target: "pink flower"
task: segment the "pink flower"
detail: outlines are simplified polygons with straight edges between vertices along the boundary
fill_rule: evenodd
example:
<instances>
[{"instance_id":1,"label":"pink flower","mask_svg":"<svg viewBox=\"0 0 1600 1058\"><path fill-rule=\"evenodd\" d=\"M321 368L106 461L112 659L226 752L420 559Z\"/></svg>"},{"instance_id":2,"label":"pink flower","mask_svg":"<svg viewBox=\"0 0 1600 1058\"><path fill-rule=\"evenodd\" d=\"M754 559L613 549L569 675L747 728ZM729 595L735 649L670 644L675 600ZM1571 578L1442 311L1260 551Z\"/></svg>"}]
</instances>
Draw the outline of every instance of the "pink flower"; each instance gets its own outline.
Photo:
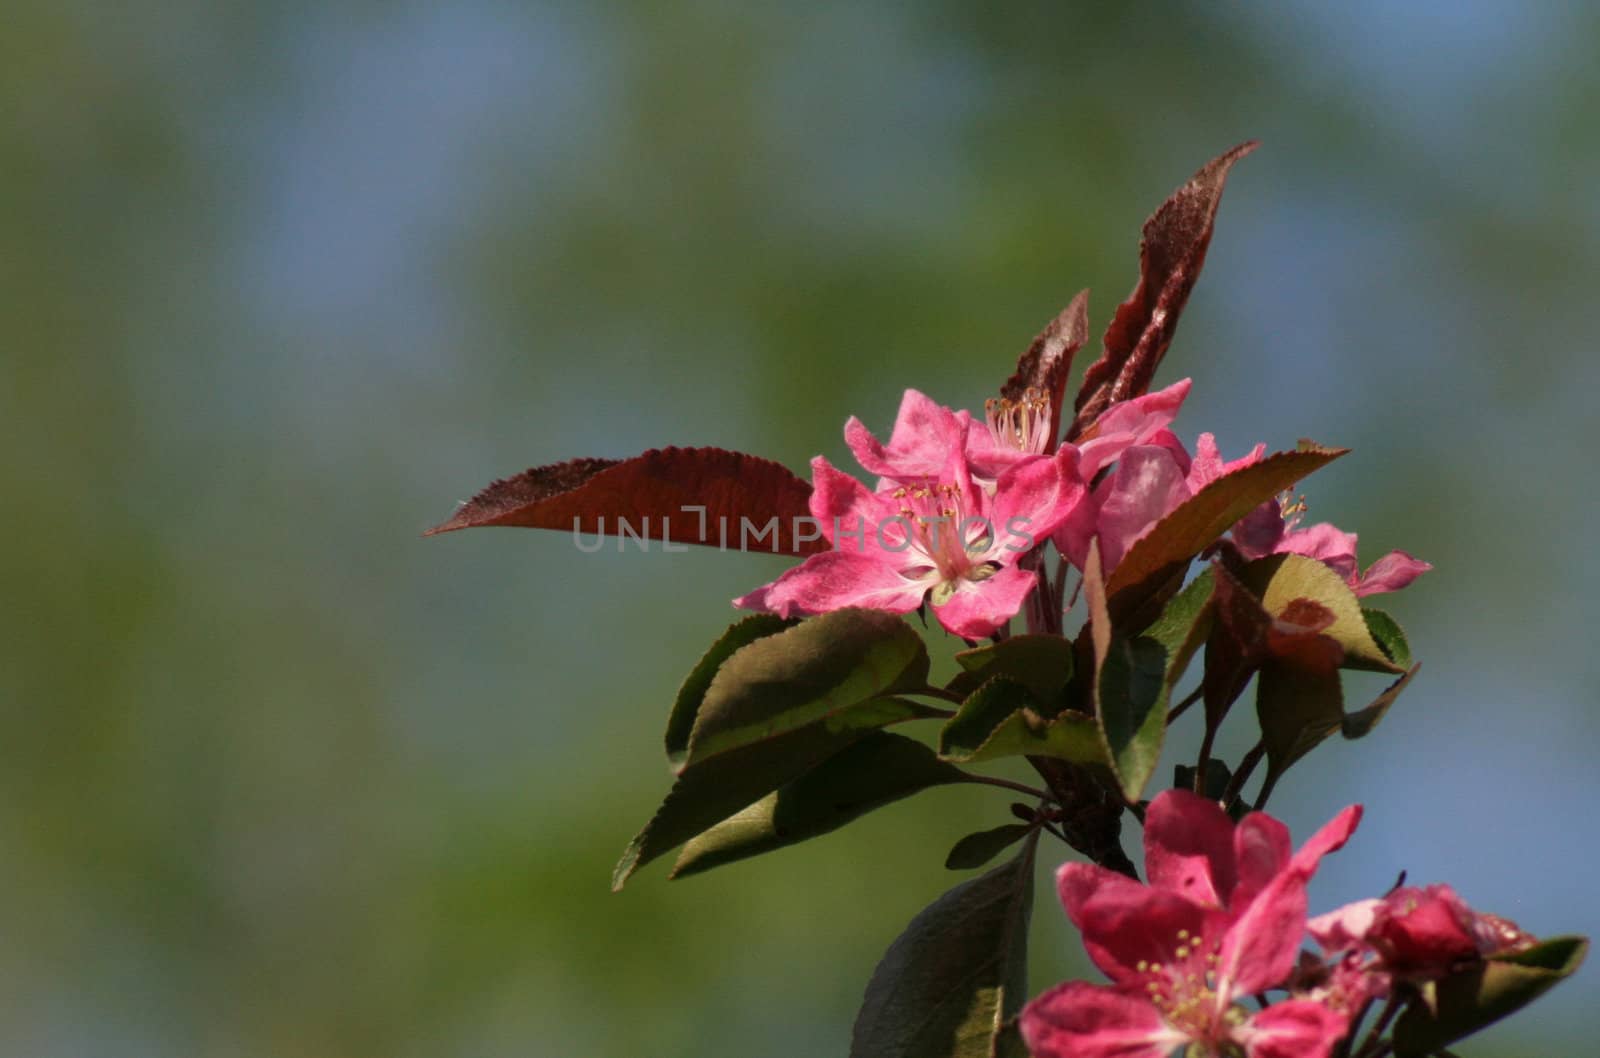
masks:
<instances>
[{"instance_id":1,"label":"pink flower","mask_svg":"<svg viewBox=\"0 0 1600 1058\"><path fill-rule=\"evenodd\" d=\"M906 390L888 444L882 443L854 416L846 423L845 438L860 465L886 482L907 483L931 479L943 472L947 451L958 441L963 445L973 479L988 488L1008 470L1051 453L1055 439L1050 436L1051 411L1047 395L1030 388L1017 400L998 398L987 401L983 421L941 405L917 390ZM1112 405L1089 426L1077 442L1079 472L1087 482L1132 446L1158 443L1188 394L1192 382L1186 378L1162 390Z\"/></svg>"},{"instance_id":2,"label":"pink flower","mask_svg":"<svg viewBox=\"0 0 1600 1058\"><path fill-rule=\"evenodd\" d=\"M948 449L939 475L931 481L894 485L875 493L819 456L813 463L813 491L809 508L834 550L812 556L774 582L734 601L737 606L789 616L813 615L847 607L863 607L905 614L931 601L935 615L946 630L970 640L988 635L1014 616L1036 584L1037 572L1019 567L1018 561L1057 528L1084 496L1073 449L1063 449L1054 456L1018 464L999 478L993 494L974 484L960 443ZM925 459L921 444L908 435L899 455Z\"/></svg>"},{"instance_id":3,"label":"pink flower","mask_svg":"<svg viewBox=\"0 0 1600 1058\"><path fill-rule=\"evenodd\" d=\"M1306 921L1306 885L1324 855L1342 846L1359 821L1360 807L1347 808L1296 852L1291 852L1286 828L1277 820L1255 812L1235 826L1215 803L1183 791L1166 791L1150 803L1146 818L1146 886L1096 865L1067 864L1058 873L1058 889L1068 915L1082 933L1089 956L1112 981L1108 987L1070 981L1033 1000L1020 1015L1022 1032L1036 1058L1166 1058L1177 1047L1190 1046L1194 1055L1246 1055L1250 1058L1326 1058L1348 1030L1349 1015L1311 998L1289 998L1254 1012L1239 1003L1241 998L1285 985L1293 973Z\"/></svg>"},{"instance_id":4,"label":"pink flower","mask_svg":"<svg viewBox=\"0 0 1600 1058\"><path fill-rule=\"evenodd\" d=\"M1232 530L1233 543L1245 557L1253 559L1279 553L1299 554L1320 560L1342 576L1358 597L1399 590L1432 568L1431 564L1415 558L1404 551L1394 550L1374 562L1363 575L1357 560L1357 534L1345 532L1329 523L1319 523L1303 529L1298 524L1305 508L1303 503L1290 501L1286 493L1277 500L1263 504L1240 521Z\"/></svg>"},{"instance_id":5,"label":"pink flower","mask_svg":"<svg viewBox=\"0 0 1600 1058\"><path fill-rule=\"evenodd\" d=\"M1160 520L1216 478L1258 461L1265 447L1260 445L1248 456L1230 463L1222 462L1211 434L1201 434L1193 460L1175 436L1163 425L1140 435L1139 443L1095 453L1100 459L1109 456L1117 461L1115 469L1096 484L1090 500L1081 507L1054 538L1058 548L1074 566L1082 570L1091 540L1098 538L1103 572L1109 573L1137 540L1150 531ZM1109 418L1136 401L1112 406L1101 419ZM1187 380L1150 397L1167 395L1180 386L1187 392ZM1093 472L1080 468L1086 479L1092 480Z\"/></svg>"}]
</instances>

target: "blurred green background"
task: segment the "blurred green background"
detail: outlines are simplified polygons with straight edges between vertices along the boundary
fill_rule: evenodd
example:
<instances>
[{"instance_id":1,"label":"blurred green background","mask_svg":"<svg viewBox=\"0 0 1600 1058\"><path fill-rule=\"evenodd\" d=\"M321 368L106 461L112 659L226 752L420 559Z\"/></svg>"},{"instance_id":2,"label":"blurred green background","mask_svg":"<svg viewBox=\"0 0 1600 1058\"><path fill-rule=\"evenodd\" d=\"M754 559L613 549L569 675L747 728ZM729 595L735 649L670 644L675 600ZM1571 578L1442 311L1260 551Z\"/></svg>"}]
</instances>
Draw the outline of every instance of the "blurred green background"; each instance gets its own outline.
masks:
<instances>
[{"instance_id":1,"label":"blurred green background","mask_svg":"<svg viewBox=\"0 0 1600 1058\"><path fill-rule=\"evenodd\" d=\"M1309 436L1356 452L1306 484L1313 516L1362 530L1365 558L1402 545L1438 569L1392 602L1426 668L1368 742L1327 746L1289 776L1274 804L1300 834L1359 798L1368 822L1317 882L1315 909L1384 890L1402 867L1541 933L1600 930L1594 899L1596 702L1593 286L1600 260L1597 10L1563 3L984 5L170 3L116 6L13 0L0 41L0 481L9 500L0 570L0 908L0 1053L33 1056L842 1056L860 991L881 951L915 911L954 881L939 865L960 834L1006 817L1002 791L937 790L806 847L669 885L656 867L613 896L609 868L668 786L658 738L676 682L733 615L726 600L779 573L784 560L729 553L579 555L565 535L503 530L419 538L488 479L576 455L622 456L662 443L726 445L803 466L818 451L845 460L839 427L852 412L884 430L906 385L979 408L1031 335L1083 285L1098 329L1134 281L1138 224L1203 161L1247 136L1265 142L1231 180L1209 262L1160 381L1196 376L1180 433L1216 430L1228 452ZM1595 974L1588 969L1530 1013L1459 1049L1479 1057L1582 1050ZM1041 889L1034 933L1037 988L1082 968L1078 945Z\"/></svg>"}]
</instances>

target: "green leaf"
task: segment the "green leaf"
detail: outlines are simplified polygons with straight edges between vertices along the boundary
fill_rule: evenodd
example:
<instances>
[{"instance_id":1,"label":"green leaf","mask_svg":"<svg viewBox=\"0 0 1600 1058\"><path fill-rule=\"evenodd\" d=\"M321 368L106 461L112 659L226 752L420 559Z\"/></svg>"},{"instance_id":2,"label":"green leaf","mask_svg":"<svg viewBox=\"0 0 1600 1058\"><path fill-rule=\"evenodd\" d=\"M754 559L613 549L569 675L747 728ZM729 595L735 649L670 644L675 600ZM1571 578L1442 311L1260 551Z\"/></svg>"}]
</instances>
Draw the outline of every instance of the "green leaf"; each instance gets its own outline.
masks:
<instances>
[{"instance_id":1,"label":"green leaf","mask_svg":"<svg viewBox=\"0 0 1600 1058\"><path fill-rule=\"evenodd\" d=\"M875 730L766 797L687 842L669 876L682 877L810 839L836 829L873 810L933 786L959 782L968 778L961 770L939 760L926 745L903 736Z\"/></svg>"},{"instance_id":2,"label":"green leaf","mask_svg":"<svg viewBox=\"0 0 1600 1058\"><path fill-rule=\"evenodd\" d=\"M1093 719L1083 713L1069 710L1051 718L1027 688L1006 678L994 678L970 695L939 733L939 753L944 759L958 763L969 763L1017 755L1056 757L1080 763L1104 763L1105 757Z\"/></svg>"},{"instance_id":3,"label":"green leaf","mask_svg":"<svg viewBox=\"0 0 1600 1058\"><path fill-rule=\"evenodd\" d=\"M946 858L945 867L952 870L974 869L987 863L1002 851L1027 835L1034 828L1024 823L1012 823L967 835L958 841Z\"/></svg>"},{"instance_id":4,"label":"green leaf","mask_svg":"<svg viewBox=\"0 0 1600 1058\"><path fill-rule=\"evenodd\" d=\"M1274 660L1263 667L1258 680L1257 709L1268 759L1268 772L1262 794L1270 790L1291 765L1337 730L1347 739L1358 739L1371 732L1421 667L1415 665L1378 695L1370 705L1345 714L1338 672L1322 672Z\"/></svg>"},{"instance_id":5,"label":"green leaf","mask_svg":"<svg viewBox=\"0 0 1600 1058\"><path fill-rule=\"evenodd\" d=\"M1333 733L1340 730L1344 719L1342 691L1337 670L1325 672L1270 660L1260 670L1257 681L1257 712L1268 762L1268 769L1263 788L1264 797L1289 767Z\"/></svg>"},{"instance_id":6,"label":"green leaf","mask_svg":"<svg viewBox=\"0 0 1600 1058\"><path fill-rule=\"evenodd\" d=\"M753 614L730 626L705 654L685 679L675 700L669 719L665 737L667 756L676 769L687 759L688 742L701 704L714 676L724 663L739 649L761 638L775 634L797 623L771 614Z\"/></svg>"},{"instance_id":7,"label":"green leaf","mask_svg":"<svg viewBox=\"0 0 1600 1058\"><path fill-rule=\"evenodd\" d=\"M1143 635L1133 640L1114 640L1106 656L1101 660L1096 687L1097 714L1110 757L1124 797L1130 802L1137 801L1159 762L1166 724L1166 686L1164 679L1168 655L1162 644Z\"/></svg>"},{"instance_id":8,"label":"green leaf","mask_svg":"<svg viewBox=\"0 0 1600 1058\"><path fill-rule=\"evenodd\" d=\"M1293 554L1278 554L1249 563L1240 573L1240 580L1260 598L1263 608L1274 617L1282 616L1296 600L1308 599L1332 613L1333 623L1319 632L1339 643L1344 650L1346 666L1395 673L1402 671L1389 657L1374 638L1356 596L1340 575L1320 560Z\"/></svg>"},{"instance_id":9,"label":"green leaf","mask_svg":"<svg viewBox=\"0 0 1600 1058\"><path fill-rule=\"evenodd\" d=\"M1420 664L1414 666L1382 692L1371 704L1359 710L1346 714L1341 720L1341 731L1345 738L1354 740L1363 737L1375 728L1394 701L1415 675L1420 668Z\"/></svg>"},{"instance_id":10,"label":"green leaf","mask_svg":"<svg viewBox=\"0 0 1600 1058\"><path fill-rule=\"evenodd\" d=\"M1036 700L1042 713L1052 717L1066 705L1065 692L1072 679L1074 666L1074 652L1071 642L1060 636L1041 634L1023 634L1010 637L998 643L958 653L955 658L964 670L948 685L950 689L967 696L993 677L1002 676L1027 688Z\"/></svg>"},{"instance_id":11,"label":"green leaf","mask_svg":"<svg viewBox=\"0 0 1600 1058\"><path fill-rule=\"evenodd\" d=\"M1111 611L1120 625L1147 597L1254 508L1348 451L1309 445L1295 452L1280 452L1214 480L1177 507L1130 547L1105 585Z\"/></svg>"},{"instance_id":12,"label":"green leaf","mask_svg":"<svg viewBox=\"0 0 1600 1058\"><path fill-rule=\"evenodd\" d=\"M1035 842L1029 841L1017 857L981 876L957 885L917 915L890 947L872 976L853 1030L850 1058L992 1058L1007 1024L1026 1000L1026 937L1032 897Z\"/></svg>"},{"instance_id":13,"label":"green leaf","mask_svg":"<svg viewBox=\"0 0 1600 1058\"><path fill-rule=\"evenodd\" d=\"M1575 972L1585 959L1589 942L1583 937L1551 938L1526 951L1488 959L1484 963L1440 980L1435 988L1437 1014L1432 1014L1419 1002L1413 1002L1397 1021L1393 1036L1396 1058L1420 1058L1430 1055L1520 1009Z\"/></svg>"},{"instance_id":14,"label":"green leaf","mask_svg":"<svg viewBox=\"0 0 1600 1058\"><path fill-rule=\"evenodd\" d=\"M658 811L627 847L612 876L613 889L620 889L635 871L686 841L707 830L801 775L863 737L871 727L926 715L924 708L894 698L864 702L833 717L830 723L819 722L697 762L691 762L680 773Z\"/></svg>"},{"instance_id":15,"label":"green leaf","mask_svg":"<svg viewBox=\"0 0 1600 1058\"><path fill-rule=\"evenodd\" d=\"M1410 666L1412 659L1410 649L1403 630L1396 620L1386 612L1375 608L1362 608L1362 613L1369 631L1390 662L1399 667L1406 668Z\"/></svg>"},{"instance_id":16,"label":"green leaf","mask_svg":"<svg viewBox=\"0 0 1600 1058\"><path fill-rule=\"evenodd\" d=\"M872 610L844 609L817 617L739 648L718 669L703 697L688 744L687 761L692 764L821 722L835 725L851 723L850 710L862 703L926 686L929 660L920 636L897 615Z\"/></svg>"},{"instance_id":17,"label":"green leaf","mask_svg":"<svg viewBox=\"0 0 1600 1058\"><path fill-rule=\"evenodd\" d=\"M1166 728L1167 703L1171 692L1206 634L1215 579L1205 573L1173 598L1146 634L1129 639L1116 635L1101 579L1098 545L1091 545L1084 575L1085 595L1089 607L1091 639L1096 663L1094 689L1097 729L1124 798L1137 802L1159 761Z\"/></svg>"}]
</instances>

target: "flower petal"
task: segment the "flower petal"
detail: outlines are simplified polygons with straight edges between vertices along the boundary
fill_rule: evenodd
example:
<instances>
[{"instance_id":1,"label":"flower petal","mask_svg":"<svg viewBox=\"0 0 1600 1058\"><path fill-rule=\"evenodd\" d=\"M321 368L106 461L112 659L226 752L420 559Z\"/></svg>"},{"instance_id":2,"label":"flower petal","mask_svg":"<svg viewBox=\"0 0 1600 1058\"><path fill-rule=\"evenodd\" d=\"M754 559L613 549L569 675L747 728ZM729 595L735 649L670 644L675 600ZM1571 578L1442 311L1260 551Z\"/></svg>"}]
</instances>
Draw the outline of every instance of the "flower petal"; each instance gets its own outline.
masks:
<instances>
[{"instance_id":1,"label":"flower petal","mask_svg":"<svg viewBox=\"0 0 1600 1058\"><path fill-rule=\"evenodd\" d=\"M1144 833L1146 874L1149 884L1181 893L1195 901L1217 907L1224 904L1235 884L1234 823L1216 802L1185 790L1166 790L1153 799L1146 812Z\"/></svg>"},{"instance_id":2,"label":"flower petal","mask_svg":"<svg viewBox=\"0 0 1600 1058\"><path fill-rule=\"evenodd\" d=\"M1087 498L1087 490L1077 468L1076 452L1065 446L1052 457L1037 457L1008 471L999 479L992 505L992 515L996 530L994 552L1010 551L1013 560L1029 547L1028 541L1041 542L1053 534Z\"/></svg>"},{"instance_id":3,"label":"flower petal","mask_svg":"<svg viewBox=\"0 0 1600 1058\"><path fill-rule=\"evenodd\" d=\"M1176 459L1167 448L1146 445L1131 448L1124 452L1113 474L1101 487L1110 486L1099 509L1096 527L1105 571L1109 573L1132 544L1146 533L1160 519L1189 497L1190 493Z\"/></svg>"},{"instance_id":4,"label":"flower petal","mask_svg":"<svg viewBox=\"0 0 1600 1058\"><path fill-rule=\"evenodd\" d=\"M1357 804L1346 807L1301 846L1292 859L1291 866L1309 879L1316 870L1324 856L1343 847L1358 826L1363 814L1362 806Z\"/></svg>"},{"instance_id":5,"label":"flower petal","mask_svg":"<svg viewBox=\"0 0 1600 1058\"><path fill-rule=\"evenodd\" d=\"M776 581L735 600L734 605L742 608L775 613L783 617L810 616L848 607L861 607L897 613L911 612L921 605L928 583L903 577L885 559L894 557L892 553L874 550L863 553L852 551L829 551L812 556L799 566L787 571Z\"/></svg>"},{"instance_id":6,"label":"flower petal","mask_svg":"<svg viewBox=\"0 0 1600 1058\"><path fill-rule=\"evenodd\" d=\"M1056 986L1027 1004L1020 1016L1020 1029L1033 1058L1164 1058L1188 1038L1168 1025L1147 997L1130 991L1075 981Z\"/></svg>"},{"instance_id":7,"label":"flower petal","mask_svg":"<svg viewBox=\"0 0 1600 1058\"><path fill-rule=\"evenodd\" d=\"M1174 420L1192 386L1192 379L1183 379L1161 390L1112 405L1082 433L1077 445L1080 455L1081 472L1086 480L1092 480L1099 471L1119 459L1128 448L1138 445L1147 445Z\"/></svg>"},{"instance_id":8,"label":"flower petal","mask_svg":"<svg viewBox=\"0 0 1600 1058\"><path fill-rule=\"evenodd\" d=\"M1259 443L1246 455L1236 460L1223 461L1214 435L1208 432L1200 434L1197 439L1194 459L1187 472L1187 480L1192 491L1197 491L1219 478L1259 462L1264 457L1266 448L1265 443Z\"/></svg>"},{"instance_id":9,"label":"flower petal","mask_svg":"<svg viewBox=\"0 0 1600 1058\"><path fill-rule=\"evenodd\" d=\"M1326 522L1287 532L1275 548L1275 552L1297 554L1319 560L1348 580L1357 572L1357 534L1346 532Z\"/></svg>"},{"instance_id":10,"label":"flower petal","mask_svg":"<svg viewBox=\"0 0 1600 1058\"><path fill-rule=\"evenodd\" d=\"M1379 908L1383 903L1382 898L1371 898L1351 903L1335 910L1310 919L1307 924L1307 931L1325 952L1334 953L1353 950L1363 945Z\"/></svg>"},{"instance_id":11,"label":"flower petal","mask_svg":"<svg viewBox=\"0 0 1600 1058\"><path fill-rule=\"evenodd\" d=\"M1233 835L1233 850L1237 873L1237 884L1228 898L1231 907L1241 910L1279 874L1290 866L1292 847L1288 828L1280 821L1262 812L1252 812L1240 821Z\"/></svg>"},{"instance_id":12,"label":"flower petal","mask_svg":"<svg viewBox=\"0 0 1600 1058\"><path fill-rule=\"evenodd\" d=\"M949 599L934 607L934 612L941 625L954 634L967 639L978 639L990 634L1017 614L1028 595L1037 583L1037 572L1009 566L980 581L962 579Z\"/></svg>"},{"instance_id":13,"label":"flower petal","mask_svg":"<svg viewBox=\"0 0 1600 1058\"><path fill-rule=\"evenodd\" d=\"M1416 558L1403 551L1395 550L1375 561L1357 581L1351 585L1356 595L1361 596L1399 590L1407 586L1415 579L1433 568L1430 563Z\"/></svg>"},{"instance_id":14,"label":"flower petal","mask_svg":"<svg viewBox=\"0 0 1600 1058\"><path fill-rule=\"evenodd\" d=\"M1294 969L1305 927L1307 906L1306 877L1290 869L1280 874L1245 907L1233 909L1237 916L1223 937L1216 969L1219 1013L1238 995L1263 991L1280 986Z\"/></svg>"},{"instance_id":15,"label":"flower petal","mask_svg":"<svg viewBox=\"0 0 1600 1058\"><path fill-rule=\"evenodd\" d=\"M1291 999L1278 1002L1258 1012L1244 1025L1235 1030L1235 1039L1244 1045L1249 1058L1327 1058L1349 1030L1348 1019L1319 1002L1306 999Z\"/></svg>"},{"instance_id":16,"label":"flower petal","mask_svg":"<svg viewBox=\"0 0 1600 1058\"><path fill-rule=\"evenodd\" d=\"M938 475L951 447L960 447L965 438L965 424L958 421L955 413L918 391L908 388L903 397L889 443L886 447L857 419L852 417L845 426L846 441L859 463L870 473L897 479L929 478Z\"/></svg>"},{"instance_id":17,"label":"flower petal","mask_svg":"<svg viewBox=\"0 0 1600 1058\"><path fill-rule=\"evenodd\" d=\"M1147 979L1141 965L1172 963L1183 938L1216 937L1223 920L1222 913L1170 890L1149 887L1108 869L1082 864L1066 864L1057 872L1058 891L1071 921L1079 928L1088 956L1114 983L1137 983Z\"/></svg>"},{"instance_id":18,"label":"flower petal","mask_svg":"<svg viewBox=\"0 0 1600 1058\"><path fill-rule=\"evenodd\" d=\"M833 467L824 456L812 459L813 490L809 502L809 509L824 539L834 544L837 531L853 533L865 525L869 535L892 512L883 501L852 476ZM860 551L871 544L852 538L851 550Z\"/></svg>"}]
</instances>

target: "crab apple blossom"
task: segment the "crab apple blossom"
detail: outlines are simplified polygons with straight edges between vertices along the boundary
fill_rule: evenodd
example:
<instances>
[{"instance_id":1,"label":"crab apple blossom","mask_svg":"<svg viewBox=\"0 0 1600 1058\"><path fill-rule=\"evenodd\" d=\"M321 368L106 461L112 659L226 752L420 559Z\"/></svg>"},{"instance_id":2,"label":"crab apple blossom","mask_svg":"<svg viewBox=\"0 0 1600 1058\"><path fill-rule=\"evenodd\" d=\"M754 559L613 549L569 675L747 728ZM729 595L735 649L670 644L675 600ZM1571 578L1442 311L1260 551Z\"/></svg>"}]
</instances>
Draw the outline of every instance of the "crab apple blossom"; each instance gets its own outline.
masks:
<instances>
[{"instance_id":1,"label":"crab apple blossom","mask_svg":"<svg viewBox=\"0 0 1600 1058\"><path fill-rule=\"evenodd\" d=\"M1359 822L1360 807L1346 808L1295 853L1281 822L1256 812L1234 825L1216 803L1176 789L1157 796L1146 816L1146 886L1097 865L1068 863L1057 872L1058 890L1069 918L1081 930L1090 959L1112 980L1110 986L1069 981L1032 1001L1021 1014L1021 1029L1035 1058L1164 1058L1179 1046L1196 1055L1246 1055L1252 1058L1324 1058L1348 1032L1349 1015L1311 998L1288 998L1259 1010L1247 1009L1241 999L1284 985L1294 972L1306 921L1306 885L1324 855L1342 846Z\"/></svg>"},{"instance_id":2,"label":"crab apple blossom","mask_svg":"<svg viewBox=\"0 0 1600 1058\"><path fill-rule=\"evenodd\" d=\"M1507 919L1473 910L1449 885L1435 884L1424 887L1399 887L1382 898L1359 901L1310 921L1309 932L1327 952L1371 953L1378 969L1412 980L1434 980L1478 959L1515 952L1534 945L1536 939Z\"/></svg>"},{"instance_id":3,"label":"crab apple blossom","mask_svg":"<svg viewBox=\"0 0 1600 1058\"><path fill-rule=\"evenodd\" d=\"M1286 494L1259 506L1234 526L1230 538L1243 557L1253 559L1281 553L1298 554L1321 561L1341 575L1357 597L1400 590L1431 569L1431 564L1400 550L1393 550L1375 561L1362 573L1357 560L1357 534L1343 531L1329 523L1318 523L1302 529L1299 524L1306 510L1304 502Z\"/></svg>"},{"instance_id":4,"label":"crab apple blossom","mask_svg":"<svg viewBox=\"0 0 1600 1058\"><path fill-rule=\"evenodd\" d=\"M1016 614L1038 581L1037 571L1018 564L1066 518L1084 495L1072 448L1013 467L998 479L993 495L975 483L961 447L950 448L940 476L930 481L895 485L873 492L820 457L813 461L811 512L833 549L811 557L773 582L734 601L736 606L788 616L815 615L851 606L905 613L930 602L941 625L956 635L972 640L990 634Z\"/></svg>"}]
</instances>

